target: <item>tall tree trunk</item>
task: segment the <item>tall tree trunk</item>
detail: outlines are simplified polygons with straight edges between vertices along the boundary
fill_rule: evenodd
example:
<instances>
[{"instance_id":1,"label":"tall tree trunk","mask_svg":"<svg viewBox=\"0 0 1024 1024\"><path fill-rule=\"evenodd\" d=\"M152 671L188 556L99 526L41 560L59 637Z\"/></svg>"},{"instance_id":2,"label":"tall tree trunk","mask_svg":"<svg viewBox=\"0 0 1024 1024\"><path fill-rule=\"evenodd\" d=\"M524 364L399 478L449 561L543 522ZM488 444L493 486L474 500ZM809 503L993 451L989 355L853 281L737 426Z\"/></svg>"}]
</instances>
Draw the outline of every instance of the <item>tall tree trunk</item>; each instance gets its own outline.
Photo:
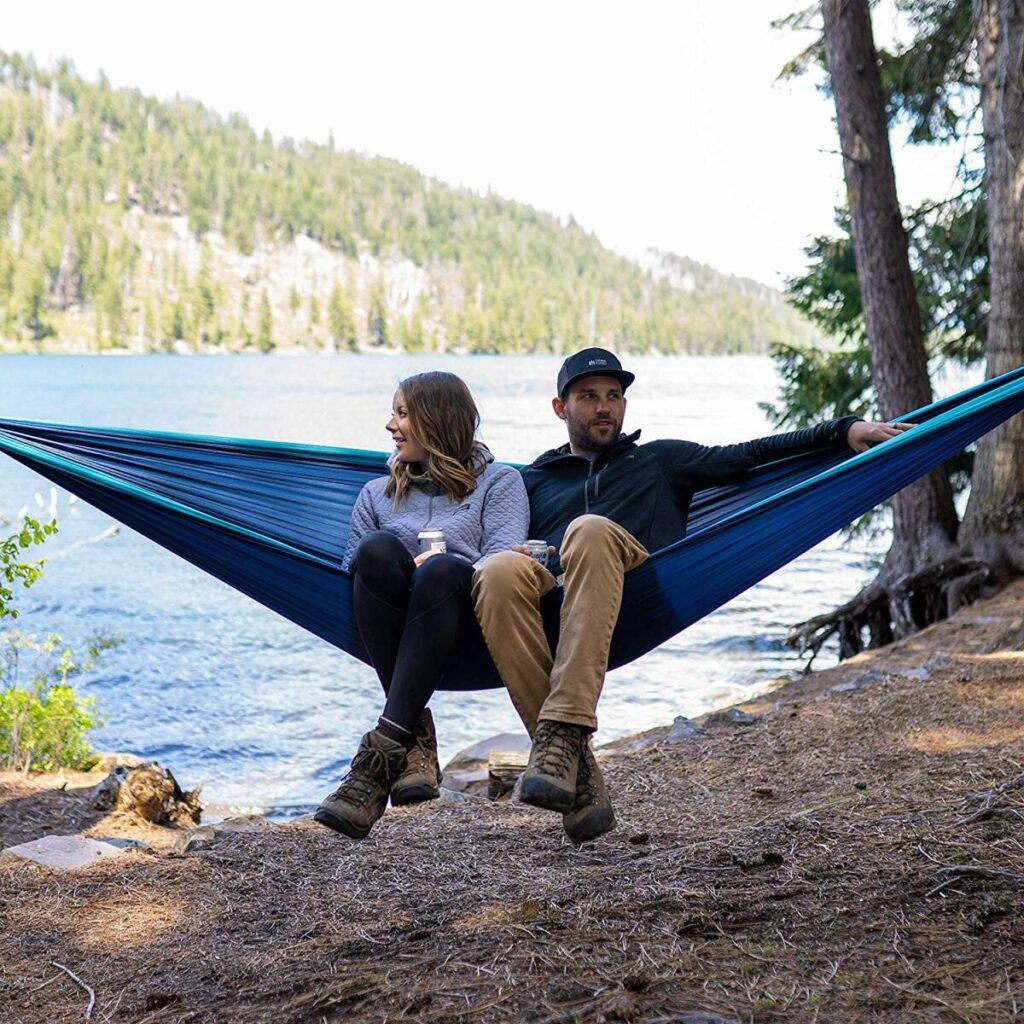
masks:
<instances>
[{"instance_id":1,"label":"tall tree trunk","mask_svg":"<svg viewBox=\"0 0 1024 1024\"><path fill-rule=\"evenodd\" d=\"M1024 65L1024 0L974 0L975 30L978 50L984 130L991 309L987 326L987 374L992 377L1024 364ZM1024 416L1018 416L980 440L972 478L972 488L962 532L964 549L985 562L996 581L1024 572Z\"/></svg>"},{"instance_id":2,"label":"tall tree trunk","mask_svg":"<svg viewBox=\"0 0 1024 1024\"><path fill-rule=\"evenodd\" d=\"M908 243L899 207L891 155L884 99L867 0L823 0L825 53L836 109L858 279L871 357L873 381L883 417L890 419L932 401L919 307L908 257ZM839 631L841 656L853 655L865 646L862 634L867 629L871 647L913 632L946 614L959 599L950 599L961 574L955 548L957 521L948 474L940 468L902 491L893 498L893 541L877 579L845 606L795 627L791 642L815 652L832 633Z\"/></svg>"},{"instance_id":3,"label":"tall tree trunk","mask_svg":"<svg viewBox=\"0 0 1024 1024\"><path fill-rule=\"evenodd\" d=\"M908 257L908 244L898 203L882 89L867 0L824 0L824 40L842 150L857 271L872 361L872 373L882 415L888 419L932 401L919 307ZM891 572L912 572L949 555L956 535L957 524L948 474L938 469L894 498L894 539L885 567Z\"/></svg>"}]
</instances>

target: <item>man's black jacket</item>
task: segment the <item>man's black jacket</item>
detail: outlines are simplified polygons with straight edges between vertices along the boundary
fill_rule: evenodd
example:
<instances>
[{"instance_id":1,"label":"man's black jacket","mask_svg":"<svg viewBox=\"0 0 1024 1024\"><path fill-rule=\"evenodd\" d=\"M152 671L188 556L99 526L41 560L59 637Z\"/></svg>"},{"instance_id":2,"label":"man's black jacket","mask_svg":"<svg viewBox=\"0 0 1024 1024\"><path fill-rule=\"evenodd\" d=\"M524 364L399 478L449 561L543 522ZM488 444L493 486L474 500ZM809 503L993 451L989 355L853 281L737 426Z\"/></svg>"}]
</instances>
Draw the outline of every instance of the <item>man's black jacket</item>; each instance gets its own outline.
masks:
<instances>
[{"instance_id":1,"label":"man's black jacket","mask_svg":"<svg viewBox=\"0 0 1024 1024\"><path fill-rule=\"evenodd\" d=\"M568 445L547 452L521 471L528 492L531 512L530 536L560 548L566 527L574 518L587 513L600 514L622 525L651 553L683 538L693 493L704 488L739 482L753 467L796 454L844 446L848 429L858 418L850 416L793 432L765 437L733 445L708 447L682 440L658 440L638 446L639 431L621 437L594 461L572 454ZM556 565L551 567L556 574L562 570Z\"/></svg>"}]
</instances>

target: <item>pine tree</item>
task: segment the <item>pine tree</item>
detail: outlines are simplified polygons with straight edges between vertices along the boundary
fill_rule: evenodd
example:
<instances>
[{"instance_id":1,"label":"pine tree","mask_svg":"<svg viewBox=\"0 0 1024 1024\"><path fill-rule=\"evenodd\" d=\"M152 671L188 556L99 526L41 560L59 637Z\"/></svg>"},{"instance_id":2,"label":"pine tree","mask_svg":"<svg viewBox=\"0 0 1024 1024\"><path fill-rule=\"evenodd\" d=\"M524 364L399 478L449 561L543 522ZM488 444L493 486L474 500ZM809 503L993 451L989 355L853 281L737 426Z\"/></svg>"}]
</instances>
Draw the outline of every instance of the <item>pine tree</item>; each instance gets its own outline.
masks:
<instances>
[{"instance_id":1,"label":"pine tree","mask_svg":"<svg viewBox=\"0 0 1024 1024\"><path fill-rule=\"evenodd\" d=\"M42 320L45 294L45 283L41 268L24 260L15 276L13 296L14 319L27 333L29 338L36 341L44 339L52 334L52 328Z\"/></svg>"},{"instance_id":2,"label":"pine tree","mask_svg":"<svg viewBox=\"0 0 1024 1024\"><path fill-rule=\"evenodd\" d=\"M144 338L151 346L159 342L156 315L153 299L147 296L143 302L142 329L142 334Z\"/></svg>"},{"instance_id":3,"label":"pine tree","mask_svg":"<svg viewBox=\"0 0 1024 1024\"><path fill-rule=\"evenodd\" d=\"M357 342L355 318L351 308L339 286L335 283L330 294L327 313L334 349L338 352L355 350Z\"/></svg>"},{"instance_id":4,"label":"pine tree","mask_svg":"<svg viewBox=\"0 0 1024 1024\"><path fill-rule=\"evenodd\" d=\"M262 289L258 312L258 321L256 343L259 351L265 354L272 352L276 346L273 336L273 319L270 301L266 289Z\"/></svg>"},{"instance_id":5,"label":"pine tree","mask_svg":"<svg viewBox=\"0 0 1024 1024\"><path fill-rule=\"evenodd\" d=\"M217 304L211 264L212 256L208 245L204 245L201 254L199 271L191 291L191 305L192 319L196 326L196 330L200 340L209 340L209 326L215 317Z\"/></svg>"},{"instance_id":6,"label":"pine tree","mask_svg":"<svg viewBox=\"0 0 1024 1024\"><path fill-rule=\"evenodd\" d=\"M382 292L378 290L371 299L367 317L368 340L371 346L380 347L387 345L389 336L386 308Z\"/></svg>"}]
</instances>

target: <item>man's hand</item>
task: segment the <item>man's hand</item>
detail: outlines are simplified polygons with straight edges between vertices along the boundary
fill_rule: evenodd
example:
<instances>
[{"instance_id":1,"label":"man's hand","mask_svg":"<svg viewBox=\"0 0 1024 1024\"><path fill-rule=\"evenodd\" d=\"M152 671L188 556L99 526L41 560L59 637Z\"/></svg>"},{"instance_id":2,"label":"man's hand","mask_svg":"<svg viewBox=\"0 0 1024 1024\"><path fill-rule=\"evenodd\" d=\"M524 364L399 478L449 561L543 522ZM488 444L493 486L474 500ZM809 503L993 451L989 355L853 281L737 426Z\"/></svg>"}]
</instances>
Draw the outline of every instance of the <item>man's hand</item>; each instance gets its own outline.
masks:
<instances>
[{"instance_id":1,"label":"man's hand","mask_svg":"<svg viewBox=\"0 0 1024 1024\"><path fill-rule=\"evenodd\" d=\"M526 555L530 555L530 549L525 545L514 545L509 549ZM548 545L548 555L549 561L555 556L556 550L553 545Z\"/></svg>"},{"instance_id":2,"label":"man's hand","mask_svg":"<svg viewBox=\"0 0 1024 1024\"><path fill-rule=\"evenodd\" d=\"M416 567L423 565L426 560L435 555L441 553L435 550L432 549L422 552L415 556L413 560Z\"/></svg>"},{"instance_id":3,"label":"man's hand","mask_svg":"<svg viewBox=\"0 0 1024 1024\"><path fill-rule=\"evenodd\" d=\"M907 423L901 423L891 424L883 422L873 422L857 421L848 429L847 442L854 452L860 453L912 428L915 424Z\"/></svg>"}]
</instances>

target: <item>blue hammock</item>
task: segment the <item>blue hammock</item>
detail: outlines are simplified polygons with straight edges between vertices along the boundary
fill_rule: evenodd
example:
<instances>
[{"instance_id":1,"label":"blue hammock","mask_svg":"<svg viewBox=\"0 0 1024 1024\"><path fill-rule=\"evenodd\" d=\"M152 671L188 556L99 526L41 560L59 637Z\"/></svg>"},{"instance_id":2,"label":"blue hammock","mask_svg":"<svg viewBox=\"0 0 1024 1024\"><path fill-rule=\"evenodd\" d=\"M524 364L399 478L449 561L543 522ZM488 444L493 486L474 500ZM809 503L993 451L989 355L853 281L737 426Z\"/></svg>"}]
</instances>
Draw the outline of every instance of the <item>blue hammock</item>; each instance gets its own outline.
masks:
<instances>
[{"instance_id":1,"label":"blue hammock","mask_svg":"<svg viewBox=\"0 0 1024 1024\"><path fill-rule=\"evenodd\" d=\"M286 443L0 420L0 450L135 530L364 662L368 660L353 619L351 579L341 567L352 505L365 482L387 471L384 454ZM1024 367L900 418L920 426L864 453L810 453L759 467L740 485L703 490L695 497L686 538L658 552L626 576L622 609L611 646L611 668L630 662L714 610L924 474L1024 408ZM460 657L441 683L443 689L473 689L501 685L474 623L461 640ZM558 591L544 607L549 636L557 632Z\"/></svg>"}]
</instances>

